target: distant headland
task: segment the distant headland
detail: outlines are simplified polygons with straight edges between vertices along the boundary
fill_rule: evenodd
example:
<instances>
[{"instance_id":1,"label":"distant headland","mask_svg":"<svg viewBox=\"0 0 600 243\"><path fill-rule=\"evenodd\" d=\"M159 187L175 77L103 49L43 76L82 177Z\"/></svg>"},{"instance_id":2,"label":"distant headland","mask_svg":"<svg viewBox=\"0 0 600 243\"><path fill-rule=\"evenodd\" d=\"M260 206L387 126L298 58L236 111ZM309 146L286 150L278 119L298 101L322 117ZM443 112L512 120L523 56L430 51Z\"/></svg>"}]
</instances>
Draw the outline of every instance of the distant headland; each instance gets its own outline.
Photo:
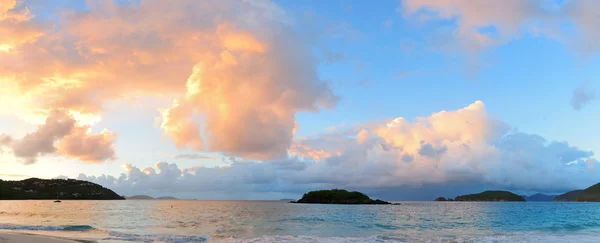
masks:
<instances>
[{"instance_id":1,"label":"distant headland","mask_svg":"<svg viewBox=\"0 0 600 243\"><path fill-rule=\"evenodd\" d=\"M454 201L485 201L500 202L523 201L527 201L523 197L508 191L493 191L489 190L476 194L471 194L459 196L454 199Z\"/></svg>"},{"instance_id":2,"label":"distant headland","mask_svg":"<svg viewBox=\"0 0 600 243\"><path fill-rule=\"evenodd\" d=\"M128 200L179 200L178 198L167 196L163 197L159 197L155 198L147 195L136 195L134 196L128 197L124 197Z\"/></svg>"},{"instance_id":3,"label":"distant headland","mask_svg":"<svg viewBox=\"0 0 600 243\"><path fill-rule=\"evenodd\" d=\"M322 204L376 204L381 205L388 204L392 204L392 203L380 200L379 199L375 200L360 192L354 191L350 192L346 190L338 189L331 190L324 190L312 191L304 194L302 198L296 201L292 201L292 203Z\"/></svg>"},{"instance_id":4,"label":"distant headland","mask_svg":"<svg viewBox=\"0 0 600 243\"><path fill-rule=\"evenodd\" d=\"M436 198L434 201L489 201L500 202L504 201L508 202L513 201L530 201L534 202L538 201L571 202L600 202L600 182L583 190L573 190L557 196L554 195L536 194L529 196L521 196L508 191L486 191L476 194L471 194L459 196L454 199L441 197Z\"/></svg>"},{"instance_id":5,"label":"distant headland","mask_svg":"<svg viewBox=\"0 0 600 243\"><path fill-rule=\"evenodd\" d=\"M0 200L87 200L123 200L126 199L111 190L94 183L86 181L71 179L46 179L31 178L19 181L8 181L0 180Z\"/></svg>"}]
</instances>

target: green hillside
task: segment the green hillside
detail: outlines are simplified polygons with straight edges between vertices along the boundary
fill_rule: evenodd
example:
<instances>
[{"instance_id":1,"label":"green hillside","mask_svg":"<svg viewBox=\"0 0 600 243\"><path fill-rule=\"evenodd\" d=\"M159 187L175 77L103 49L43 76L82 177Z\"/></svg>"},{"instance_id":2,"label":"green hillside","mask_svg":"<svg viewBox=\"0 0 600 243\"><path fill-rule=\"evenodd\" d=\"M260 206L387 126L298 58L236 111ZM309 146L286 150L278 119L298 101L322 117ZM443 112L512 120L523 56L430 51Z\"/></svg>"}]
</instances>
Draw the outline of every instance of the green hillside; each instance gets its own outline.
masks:
<instances>
[{"instance_id":1,"label":"green hillside","mask_svg":"<svg viewBox=\"0 0 600 243\"><path fill-rule=\"evenodd\" d=\"M577 196L584 190L575 190L556 196L553 200L553 201L558 202L570 202L575 201L577 200Z\"/></svg>"},{"instance_id":2,"label":"green hillside","mask_svg":"<svg viewBox=\"0 0 600 243\"><path fill-rule=\"evenodd\" d=\"M476 194L470 194L456 197L454 201L490 201L494 202L511 201L527 201L523 197L507 191L486 191Z\"/></svg>"},{"instance_id":3,"label":"green hillside","mask_svg":"<svg viewBox=\"0 0 600 243\"><path fill-rule=\"evenodd\" d=\"M379 200L372 200L366 195L362 193L356 191L350 192L346 190L335 189L331 190L326 190L312 191L304 194L302 198L295 203L307 203L330 204L389 204L391 203Z\"/></svg>"},{"instance_id":4,"label":"green hillside","mask_svg":"<svg viewBox=\"0 0 600 243\"><path fill-rule=\"evenodd\" d=\"M0 200L53 200L57 199L66 200L119 200L125 199L111 190L103 187L97 184L85 181L70 179L66 180L62 179L55 179L49 180L33 178L17 181L8 181L0 180Z\"/></svg>"},{"instance_id":5,"label":"green hillside","mask_svg":"<svg viewBox=\"0 0 600 243\"><path fill-rule=\"evenodd\" d=\"M600 202L600 183L598 183L584 190L579 194L577 195L576 200L576 201L583 202Z\"/></svg>"}]
</instances>

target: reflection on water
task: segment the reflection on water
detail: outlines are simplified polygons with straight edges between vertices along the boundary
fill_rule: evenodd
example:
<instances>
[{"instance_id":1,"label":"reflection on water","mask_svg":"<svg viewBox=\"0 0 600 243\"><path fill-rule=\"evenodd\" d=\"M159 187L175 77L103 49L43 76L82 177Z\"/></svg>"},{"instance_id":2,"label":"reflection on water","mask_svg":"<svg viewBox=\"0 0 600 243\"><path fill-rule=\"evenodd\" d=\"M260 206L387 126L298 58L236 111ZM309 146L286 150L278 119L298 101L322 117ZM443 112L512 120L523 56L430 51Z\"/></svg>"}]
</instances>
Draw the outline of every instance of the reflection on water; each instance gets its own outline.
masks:
<instances>
[{"instance_id":1,"label":"reflection on water","mask_svg":"<svg viewBox=\"0 0 600 243\"><path fill-rule=\"evenodd\" d=\"M450 239L527 233L552 234L598 234L600 227L600 204L590 203L480 203L458 202L406 202L401 205L320 205L291 204L276 201L65 201L59 204L48 201L0 201L0 229L21 229L64 230L64 226L90 226L107 235L118 237L129 234L154 235L202 236L213 240L251 238L270 236L294 237L299 236L322 237L377 237L381 239L411 241L429 239ZM69 228L83 232L88 228Z\"/></svg>"}]
</instances>

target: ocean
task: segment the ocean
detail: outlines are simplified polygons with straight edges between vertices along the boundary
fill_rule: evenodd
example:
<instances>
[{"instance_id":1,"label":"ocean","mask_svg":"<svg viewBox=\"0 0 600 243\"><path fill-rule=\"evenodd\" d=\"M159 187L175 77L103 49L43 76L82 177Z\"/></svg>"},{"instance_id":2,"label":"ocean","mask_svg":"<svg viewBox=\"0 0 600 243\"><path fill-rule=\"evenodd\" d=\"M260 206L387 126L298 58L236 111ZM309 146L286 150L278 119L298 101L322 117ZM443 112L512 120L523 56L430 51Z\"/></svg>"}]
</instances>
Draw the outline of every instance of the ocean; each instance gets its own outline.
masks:
<instances>
[{"instance_id":1,"label":"ocean","mask_svg":"<svg viewBox=\"0 0 600 243\"><path fill-rule=\"evenodd\" d=\"M600 203L516 202L495 203L481 202L403 202L399 205L337 205L293 204L277 201L187 201L183 200L163 201L128 200L124 201L64 201L60 204L49 201L0 201L0 229L20 232L89 239L107 243L124 242L365 242L584 242L600 242Z\"/></svg>"}]
</instances>

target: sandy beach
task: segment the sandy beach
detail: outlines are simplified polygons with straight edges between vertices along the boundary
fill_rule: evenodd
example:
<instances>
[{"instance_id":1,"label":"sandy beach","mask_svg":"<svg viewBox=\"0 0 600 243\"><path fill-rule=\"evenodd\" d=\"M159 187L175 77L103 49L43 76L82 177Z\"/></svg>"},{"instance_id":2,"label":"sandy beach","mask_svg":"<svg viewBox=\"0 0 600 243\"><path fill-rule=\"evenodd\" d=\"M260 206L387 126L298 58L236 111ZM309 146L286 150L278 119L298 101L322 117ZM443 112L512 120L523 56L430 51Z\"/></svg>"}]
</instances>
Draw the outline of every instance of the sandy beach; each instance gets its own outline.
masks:
<instances>
[{"instance_id":1,"label":"sandy beach","mask_svg":"<svg viewBox=\"0 0 600 243\"><path fill-rule=\"evenodd\" d=\"M48 236L35 235L4 232L0 232L0 243L74 243L89 242L93 241L78 241L65 239L61 239Z\"/></svg>"}]
</instances>

